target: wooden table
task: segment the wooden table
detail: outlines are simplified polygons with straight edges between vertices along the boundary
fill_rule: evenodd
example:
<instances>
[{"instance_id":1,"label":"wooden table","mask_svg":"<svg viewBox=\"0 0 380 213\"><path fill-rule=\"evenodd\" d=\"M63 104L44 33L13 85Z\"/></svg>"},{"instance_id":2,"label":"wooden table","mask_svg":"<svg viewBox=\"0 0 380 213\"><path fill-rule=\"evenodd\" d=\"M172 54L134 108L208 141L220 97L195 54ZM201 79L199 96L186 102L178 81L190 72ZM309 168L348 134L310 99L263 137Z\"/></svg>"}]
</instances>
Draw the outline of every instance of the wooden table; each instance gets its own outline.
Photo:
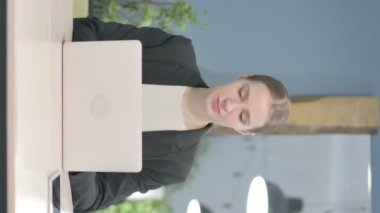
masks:
<instances>
[{"instance_id":1,"label":"wooden table","mask_svg":"<svg viewBox=\"0 0 380 213\"><path fill-rule=\"evenodd\" d=\"M62 162L62 151L61 147L62 141L62 46L65 41L71 41L73 0L42 0L38 1L22 0L7 0L7 134L7 212L48 212L49 207L48 198L49 185L48 177L60 170Z\"/></svg>"}]
</instances>

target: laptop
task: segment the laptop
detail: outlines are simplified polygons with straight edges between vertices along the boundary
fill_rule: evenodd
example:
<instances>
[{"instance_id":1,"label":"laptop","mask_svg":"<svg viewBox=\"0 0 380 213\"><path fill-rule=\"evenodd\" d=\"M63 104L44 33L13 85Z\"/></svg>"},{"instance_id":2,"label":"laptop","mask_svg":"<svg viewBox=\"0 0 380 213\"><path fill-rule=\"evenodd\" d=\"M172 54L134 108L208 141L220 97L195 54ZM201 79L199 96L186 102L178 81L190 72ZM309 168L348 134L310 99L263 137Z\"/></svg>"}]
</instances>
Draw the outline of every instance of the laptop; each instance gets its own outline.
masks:
<instances>
[{"instance_id":1,"label":"laptop","mask_svg":"<svg viewBox=\"0 0 380 213\"><path fill-rule=\"evenodd\" d=\"M67 171L128 172L139 172L142 168L142 109L141 105L142 81L142 47L140 42L136 40L122 41L70 42L64 44L63 49L63 169Z\"/></svg>"}]
</instances>

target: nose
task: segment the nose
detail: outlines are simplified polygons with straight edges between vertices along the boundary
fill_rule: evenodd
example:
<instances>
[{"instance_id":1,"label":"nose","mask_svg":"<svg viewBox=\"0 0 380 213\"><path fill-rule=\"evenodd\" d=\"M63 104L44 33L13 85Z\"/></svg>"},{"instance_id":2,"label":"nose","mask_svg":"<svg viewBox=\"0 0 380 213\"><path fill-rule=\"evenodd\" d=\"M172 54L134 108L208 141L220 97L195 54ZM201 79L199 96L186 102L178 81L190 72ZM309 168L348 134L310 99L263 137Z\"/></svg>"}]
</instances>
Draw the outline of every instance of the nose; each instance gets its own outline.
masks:
<instances>
[{"instance_id":1,"label":"nose","mask_svg":"<svg viewBox=\"0 0 380 213\"><path fill-rule=\"evenodd\" d=\"M224 111L229 112L234 111L234 110L242 108L244 103L242 101L233 99L225 99L224 101L223 99L222 105L222 109L223 107Z\"/></svg>"}]
</instances>

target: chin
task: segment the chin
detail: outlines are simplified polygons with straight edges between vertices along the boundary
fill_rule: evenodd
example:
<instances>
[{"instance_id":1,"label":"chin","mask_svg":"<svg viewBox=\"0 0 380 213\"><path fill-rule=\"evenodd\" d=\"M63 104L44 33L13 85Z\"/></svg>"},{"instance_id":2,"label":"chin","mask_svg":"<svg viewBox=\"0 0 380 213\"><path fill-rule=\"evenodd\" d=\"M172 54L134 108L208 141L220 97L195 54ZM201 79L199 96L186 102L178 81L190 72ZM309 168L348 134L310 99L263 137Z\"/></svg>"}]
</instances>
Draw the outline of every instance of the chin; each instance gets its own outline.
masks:
<instances>
[{"instance_id":1,"label":"chin","mask_svg":"<svg viewBox=\"0 0 380 213\"><path fill-rule=\"evenodd\" d=\"M229 126L227 125L225 125L225 123L216 118L217 119L213 119L212 123L216 124L216 125L229 128Z\"/></svg>"}]
</instances>

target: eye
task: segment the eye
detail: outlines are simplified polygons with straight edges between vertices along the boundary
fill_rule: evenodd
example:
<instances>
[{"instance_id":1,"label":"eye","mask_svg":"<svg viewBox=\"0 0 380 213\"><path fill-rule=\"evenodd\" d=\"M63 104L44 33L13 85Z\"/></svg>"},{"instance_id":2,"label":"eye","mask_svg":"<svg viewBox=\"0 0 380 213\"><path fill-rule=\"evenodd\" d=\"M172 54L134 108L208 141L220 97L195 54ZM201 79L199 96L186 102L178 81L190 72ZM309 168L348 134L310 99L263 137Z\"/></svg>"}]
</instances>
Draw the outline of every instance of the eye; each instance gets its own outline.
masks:
<instances>
[{"instance_id":1,"label":"eye","mask_svg":"<svg viewBox=\"0 0 380 213\"><path fill-rule=\"evenodd\" d=\"M243 88L244 87L241 87L238 92L239 93L239 97L242 98L243 98L243 92L242 94Z\"/></svg>"},{"instance_id":2,"label":"eye","mask_svg":"<svg viewBox=\"0 0 380 213\"><path fill-rule=\"evenodd\" d=\"M240 122L244 124L243 117L243 113L241 112L239 116L239 118Z\"/></svg>"},{"instance_id":3,"label":"eye","mask_svg":"<svg viewBox=\"0 0 380 213\"><path fill-rule=\"evenodd\" d=\"M247 93L247 86L245 85L241 87L240 86L238 93L239 93L239 97L243 99L243 97L244 99Z\"/></svg>"},{"instance_id":4,"label":"eye","mask_svg":"<svg viewBox=\"0 0 380 213\"><path fill-rule=\"evenodd\" d=\"M247 99L248 97L248 92L249 88L247 84L244 85L244 86L239 89L239 97L242 99Z\"/></svg>"},{"instance_id":5,"label":"eye","mask_svg":"<svg viewBox=\"0 0 380 213\"><path fill-rule=\"evenodd\" d=\"M247 125L247 114L244 110L242 113L241 111L239 118L240 116L240 122L244 124L245 125Z\"/></svg>"}]
</instances>

